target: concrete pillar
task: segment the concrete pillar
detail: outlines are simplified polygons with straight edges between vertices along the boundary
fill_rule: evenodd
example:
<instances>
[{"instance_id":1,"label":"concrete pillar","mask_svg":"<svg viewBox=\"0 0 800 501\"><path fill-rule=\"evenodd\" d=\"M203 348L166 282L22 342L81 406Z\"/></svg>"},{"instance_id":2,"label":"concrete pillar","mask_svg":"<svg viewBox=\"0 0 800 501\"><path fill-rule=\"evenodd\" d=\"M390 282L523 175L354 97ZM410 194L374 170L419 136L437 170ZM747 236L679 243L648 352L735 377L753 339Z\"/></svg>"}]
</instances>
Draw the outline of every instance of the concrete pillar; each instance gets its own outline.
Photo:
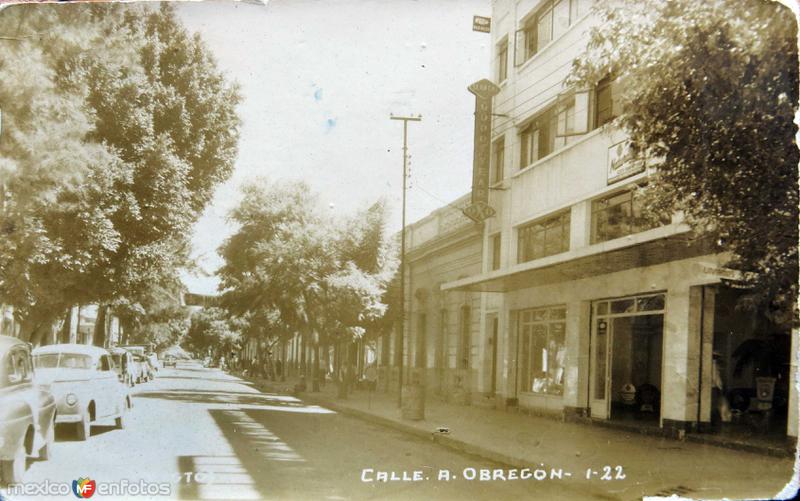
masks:
<instances>
[{"instance_id":1,"label":"concrete pillar","mask_svg":"<svg viewBox=\"0 0 800 501\"><path fill-rule=\"evenodd\" d=\"M591 328L590 323L591 303L587 301L571 301L566 304L567 309L566 324L566 350L563 401L566 415L571 414L582 415L588 406L587 402L588 392L587 386L589 379L589 344Z\"/></svg>"},{"instance_id":2,"label":"concrete pillar","mask_svg":"<svg viewBox=\"0 0 800 501\"><path fill-rule=\"evenodd\" d=\"M591 222L591 201L582 201L572 206L570 216L570 249L576 249L588 246L590 244Z\"/></svg>"},{"instance_id":3,"label":"concrete pillar","mask_svg":"<svg viewBox=\"0 0 800 501\"><path fill-rule=\"evenodd\" d=\"M796 438L798 435L798 406L800 402L798 386L798 360L800 357L800 329L794 328L791 334L790 355L789 391L787 425L787 435Z\"/></svg>"},{"instance_id":4,"label":"concrete pillar","mask_svg":"<svg viewBox=\"0 0 800 501\"><path fill-rule=\"evenodd\" d=\"M701 346L700 361L701 366L700 381L700 405L699 426L702 427L703 423L710 423L713 403L712 401L713 371L713 348L714 316L716 308L716 287L712 286L704 286L703 290Z\"/></svg>"},{"instance_id":5,"label":"concrete pillar","mask_svg":"<svg viewBox=\"0 0 800 501\"><path fill-rule=\"evenodd\" d=\"M696 335L699 330L699 308L690 313L690 289L686 287L670 288L666 295L666 310L664 319L662 380L661 385L661 418L663 427L685 430L687 418L687 400L696 400L696 384L689 388L688 362L690 358L698 359L699 347ZM690 353L690 324L695 324L694 353ZM692 295L699 297L698 291L694 291ZM697 365L693 365L695 369L695 379L697 372ZM690 321L690 317L696 321Z\"/></svg>"}]
</instances>

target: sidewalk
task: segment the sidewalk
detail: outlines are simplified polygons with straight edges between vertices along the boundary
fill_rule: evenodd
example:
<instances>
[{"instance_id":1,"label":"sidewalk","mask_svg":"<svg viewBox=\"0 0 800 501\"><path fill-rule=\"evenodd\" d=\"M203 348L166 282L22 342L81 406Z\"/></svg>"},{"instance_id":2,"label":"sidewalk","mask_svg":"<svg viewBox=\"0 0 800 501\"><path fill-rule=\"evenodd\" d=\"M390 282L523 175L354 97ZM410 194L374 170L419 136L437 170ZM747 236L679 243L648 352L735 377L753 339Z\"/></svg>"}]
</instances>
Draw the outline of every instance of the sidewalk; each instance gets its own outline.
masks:
<instances>
[{"instance_id":1,"label":"sidewalk","mask_svg":"<svg viewBox=\"0 0 800 501\"><path fill-rule=\"evenodd\" d=\"M651 436L588 424L563 422L553 419L477 407L447 404L430 397L426 402L424 421L401 420L396 394L374 393L359 390L350 394L347 399L338 399L336 385L328 383L320 392L304 392L298 398L372 423L389 427L508 467L558 469L571 473L570 482L591 483L609 499L637 499L647 495L669 496L675 494L698 499L742 498L767 499L776 496L793 476L793 458L774 457L710 445ZM281 383L258 380L254 384L268 392L292 394L294 382ZM604 467L609 467L612 478L617 474L616 466L624 468L625 479L603 480ZM449 427L449 435L434 431L441 426ZM586 480L587 470L598 472Z\"/></svg>"}]
</instances>

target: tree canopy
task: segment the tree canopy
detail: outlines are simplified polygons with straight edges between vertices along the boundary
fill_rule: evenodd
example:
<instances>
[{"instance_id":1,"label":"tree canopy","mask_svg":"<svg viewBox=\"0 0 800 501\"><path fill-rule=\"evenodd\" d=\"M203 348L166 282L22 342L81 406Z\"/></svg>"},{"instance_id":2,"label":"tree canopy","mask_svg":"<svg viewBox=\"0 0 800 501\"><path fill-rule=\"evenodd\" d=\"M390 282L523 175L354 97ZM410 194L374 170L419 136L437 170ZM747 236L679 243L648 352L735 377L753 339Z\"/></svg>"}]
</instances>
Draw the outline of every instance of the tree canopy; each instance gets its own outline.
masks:
<instances>
[{"instance_id":1,"label":"tree canopy","mask_svg":"<svg viewBox=\"0 0 800 501\"><path fill-rule=\"evenodd\" d=\"M109 303L123 299L138 304L153 284L173 281L188 256L189 232L218 185L230 176L236 154L239 124L235 108L240 99L236 85L228 83L200 38L184 30L168 3L156 10L148 5L65 5L55 9L34 5L13 6L0 12L0 32L9 39L0 44L0 101L3 107L3 129L0 135L0 177L4 182L3 205L0 215L0 302L13 305L18 316L30 322L23 335L29 335L36 325L46 324L72 304Z\"/></svg>"},{"instance_id":2,"label":"tree canopy","mask_svg":"<svg viewBox=\"0 0 800 501\"><path fill-rule=\"evenodd\" d=\"M225 262L219 272L224 306L234 315L246 320L245 334L267 341L289 337L297 333L308 334L317 333L329 339L352 339L363 334L368 323L384 314L386 308L382 300L388 282L396 266L384 232L385 204L380 202L347 218L336 220L320 212L317 199L305 183L293 182L269 182L262 180L243 187L243 201L231 212L230 219L239 228L221 247L220 252Z\"/></svg>"},{"instance_id":3,"label":"tree canopy","mask_svg":"<svg viewBox=\"0 0 800 501\"><path fill-rule=\"evenodd\" d=\"M655 159L657 167L644 194L654 213L680 212L697 233L713 236L720 251L730 253L729 266L741 271L750 290L750 302L790 308L796 299L798 276L798 151L795 139L797 129L793 121L798 101L798 58L796 18L786 6L762 0L712 0L701 2L686 0L618 0L594 4L601 23L592 30L587 50L575 60L569 84L587 87L612 74L621 87L618 124L629 134L634 155Z\"/></svg>"}]
</instances>

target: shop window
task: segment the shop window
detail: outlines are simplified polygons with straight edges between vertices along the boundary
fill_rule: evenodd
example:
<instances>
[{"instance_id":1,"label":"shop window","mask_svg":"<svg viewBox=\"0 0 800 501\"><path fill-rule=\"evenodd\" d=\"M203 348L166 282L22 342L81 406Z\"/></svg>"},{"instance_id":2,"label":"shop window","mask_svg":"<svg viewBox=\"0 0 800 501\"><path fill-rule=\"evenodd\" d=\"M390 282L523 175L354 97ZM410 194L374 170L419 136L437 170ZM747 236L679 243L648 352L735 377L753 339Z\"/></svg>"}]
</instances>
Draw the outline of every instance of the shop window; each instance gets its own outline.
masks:
<instances>
[{"instance_id":1,"label":"shop window","mask_svg":"<svg viewBox=\"0 0 800 501\"><path fill-rule=\"evenodd\" d=\"M506 37L498 46L497 52L498 64L498 71L497 80L499 84L506 80L508 72L508 40Z\"/></svg>"},{"instance_id":2,"label":"shop window","mask_svg":"<svg viewBox=\"0 0 800 501\"><path fill-rule=\"evenodd\" d=\"M519 315L520 341L521 351L520 356L522 385L523 391L538 394L555 395L559 396L563 395L563 386L566 350L565 343L565 329L566 309L563 307L522 310Z\"/></svg>"},{"instance_id":3,"label":"shop window","mask_svg":"<svg viewBox=\"0 0 800 501\"><path fill-rule=\"evenodd\" d=\"M501 256L501 235L499 232L498 234L491 236L491 270L493 271L499 269L501 264L500 260Z\"/></svg>"},{"instance_id":4,"label":"shop window","mask_svg":"<svg viewBox=\"0 0 800 501\"><path fill-rule=\"evenodd\" d=\"M592 202L592 224L591 243L598 243L618 238L650 229L669 222L668 216L664 216L657 220L645 216L641 199L635 196L633 189L622 192L614 194Z\"/></svg>"},{"instance_id":5,"label":"shop window","mask_svg":"<svg viewBox=\"0 0 800 501\"><path fill-rule=\"evenodd\" d=\"M588 12L591 0L550 0L525 21L522 28L517 32L516 43L515 65L520 65L544 48L550 42L560 37L581 17Z\"/></svg>"},{"instance_id":6,"label":"shop window","mask_svg":"<svg viewBox=\"0 0 800 501\"><path fill-rule=\"evenodd\" d=\"M492 183L500 183L504 178L504 162L505 164L504 154L505 146L504 137L501 137L494 141L492 146L493 150L493 168Z\"/></svg>"},{"instance_id":7,"label":"shop window","mask_svg":"<svg viewBox=\"0 0 800 501\"><path fill-rule=\"evenodd\" d=\"M570 211L565 211L556 215L535 222L520 228L518 232L518 262L525 262L560 253L569 250L570 232Z\"/></svg>"}]
</instances>

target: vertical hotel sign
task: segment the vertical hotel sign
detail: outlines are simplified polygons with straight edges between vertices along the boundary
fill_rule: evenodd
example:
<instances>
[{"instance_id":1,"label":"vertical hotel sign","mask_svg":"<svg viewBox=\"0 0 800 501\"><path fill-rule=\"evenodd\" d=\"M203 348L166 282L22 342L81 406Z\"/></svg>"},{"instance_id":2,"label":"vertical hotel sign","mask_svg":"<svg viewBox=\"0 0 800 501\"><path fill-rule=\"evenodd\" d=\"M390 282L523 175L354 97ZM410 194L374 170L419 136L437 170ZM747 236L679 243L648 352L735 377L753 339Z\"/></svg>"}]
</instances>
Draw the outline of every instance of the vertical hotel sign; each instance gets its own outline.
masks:
<instances>
[{"instance_id":1,"label":"vertical hotel sign","mask_svg":"<svg viewBox=\"0 0 800 501\"><path fill-rule=\"evenodd\" d=\"M490 165L492 106L492 98L500 91L499 87L487 79L483 79L468 86L468 90L476 97L474 133L473 174L471 205L465 208L463 212L468 217L476 222L480 222L494 215L495 211L488 204Z\"/></svg>"}]
</instances>

